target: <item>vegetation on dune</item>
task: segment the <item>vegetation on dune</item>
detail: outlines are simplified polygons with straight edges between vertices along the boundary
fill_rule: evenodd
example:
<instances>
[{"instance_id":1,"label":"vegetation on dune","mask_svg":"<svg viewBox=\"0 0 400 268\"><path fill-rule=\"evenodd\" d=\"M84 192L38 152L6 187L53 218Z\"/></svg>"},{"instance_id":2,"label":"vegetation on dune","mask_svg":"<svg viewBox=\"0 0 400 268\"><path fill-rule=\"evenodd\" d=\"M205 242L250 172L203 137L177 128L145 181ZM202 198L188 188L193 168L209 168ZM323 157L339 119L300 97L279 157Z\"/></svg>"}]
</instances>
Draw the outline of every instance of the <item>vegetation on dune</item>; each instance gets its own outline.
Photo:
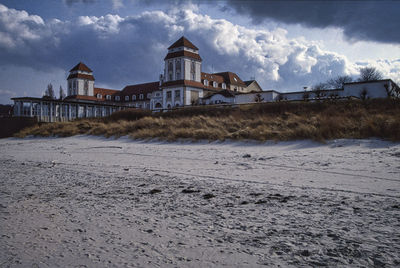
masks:
<instances>
[{"instance_id":1,"label":"vegetation on dune","mask_svg":"<svg viewBox=\"0 0 400 268\"><path fill-rule=\"evenodd\" d=\"M319 141L341 138L361 138L376 137L396 141L400 141L400 101L387 100L324 102L286 102L243 105L239 107L207 107L201 106L176 110L171 112L150 114L150 112L138 110L127 110L115 113L108 118L98 119L84 119L71 122L55 123L42 123L23 130L16 134L17 137L24 137L28 135L41 136L58 136L62 137L82 134L112 136L118 137L128 135L135 139L150 139L154 138L171 141L179 139L221 141L228 139L237 140L247 139L260 141L271 140L284 140L311 139Z\"/></svg>"}]
</instances>

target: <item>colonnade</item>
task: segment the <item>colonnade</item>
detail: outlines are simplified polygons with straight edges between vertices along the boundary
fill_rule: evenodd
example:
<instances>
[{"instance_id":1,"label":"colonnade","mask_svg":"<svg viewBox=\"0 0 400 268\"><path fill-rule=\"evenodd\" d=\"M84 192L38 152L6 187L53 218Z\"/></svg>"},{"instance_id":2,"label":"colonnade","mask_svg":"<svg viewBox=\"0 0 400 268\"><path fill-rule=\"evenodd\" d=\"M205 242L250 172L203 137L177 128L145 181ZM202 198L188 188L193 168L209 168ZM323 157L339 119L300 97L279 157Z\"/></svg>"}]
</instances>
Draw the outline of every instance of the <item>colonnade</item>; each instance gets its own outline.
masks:
<instances>
[{"instance_id":1,"label":"colonnade","mask_svg":"<svg viewBox=\"0 0 400 268\"><path fill-rule=\"evenodd\" d=\"M110 115L114 112L126 108L122 106L105 105L84 103L44 100L20 100L14 100L13 116L22 117L36 117L39 122L53 122L68 121L78 118L105 117Z\"/></svg>"}]
</instances>

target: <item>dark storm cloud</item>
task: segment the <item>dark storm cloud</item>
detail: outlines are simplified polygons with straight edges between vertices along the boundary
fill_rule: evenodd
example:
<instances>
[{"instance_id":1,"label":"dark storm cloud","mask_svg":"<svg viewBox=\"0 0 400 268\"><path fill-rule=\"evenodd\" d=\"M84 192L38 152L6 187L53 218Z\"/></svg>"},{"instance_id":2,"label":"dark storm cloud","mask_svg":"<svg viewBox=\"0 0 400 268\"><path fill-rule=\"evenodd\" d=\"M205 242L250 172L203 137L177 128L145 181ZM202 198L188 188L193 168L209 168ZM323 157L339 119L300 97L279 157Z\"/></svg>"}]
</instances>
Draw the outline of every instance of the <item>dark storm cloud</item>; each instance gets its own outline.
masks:
<instances>
[{"instance_id":1,"label":"dark storm cloud","mask_svg":"<svg viewBox=\"0 0 400 268\"><path fill-rule=\"evenodd\" d=\"M64 0L66 4L70 6L74 4L80 3L87 4L91 4L95 2L97 0Z\"/></svg>"},{"instance_id":2,"label":"dark storm cloud","mask_svg":"<svg viewBox=\"0 0 400 268\"><path fill-rule=\"evenodd\" d=\"M251 17L254 23L258 24L267 19L273 19L284 23L293 24L301 24L305 26L321 28L332 27L337 27L342 28L346 37L350 40L366 40L387 43L400 43L399 24L400 26L400 2L396 1L270 1L247 1L227 0L227 6L234 9L237 13L247 15Z\"/></svg>"}]
</instances>

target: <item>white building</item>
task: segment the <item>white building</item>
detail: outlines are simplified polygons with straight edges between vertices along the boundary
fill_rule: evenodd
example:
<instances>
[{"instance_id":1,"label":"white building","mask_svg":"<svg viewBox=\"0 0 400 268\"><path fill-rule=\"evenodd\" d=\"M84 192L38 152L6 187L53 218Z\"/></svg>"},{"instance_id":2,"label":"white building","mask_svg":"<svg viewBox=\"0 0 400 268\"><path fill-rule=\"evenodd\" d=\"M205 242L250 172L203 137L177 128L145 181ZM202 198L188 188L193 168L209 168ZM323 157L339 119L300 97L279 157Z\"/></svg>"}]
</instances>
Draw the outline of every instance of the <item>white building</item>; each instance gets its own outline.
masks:
<instances>
[{"instance_id":1,"label":"white building","mask_svg":"<svg viewBox=\"0 0 400 268\"><path fill-rule=\"evenodd\" d=\"M89 117L100 117L107 116L116 111L131 108L158 110L170 109L183 106L221 104L240 104L260 102L314 100L337 98L385 98L389 96L400 96L399 87L390 79L375 81L346 83L342 89L314 91L302 91L281 93L273 90L263 92L256 80L244 81L236 74L232 72L206 73L202 71L202 60L197 47L183 36L170 46L164 60L164 74L160 75L159 81L133 85L129 85L120 90L96 88L93 72L88 66L81 62L71 69L67 81L67 97L61 100L57 100L49 98L34 98L28 97L14 98L14 116L20 116L37 117L39 121L51 122L72 120L76 118Z\"/></svg>"}]
</instances>

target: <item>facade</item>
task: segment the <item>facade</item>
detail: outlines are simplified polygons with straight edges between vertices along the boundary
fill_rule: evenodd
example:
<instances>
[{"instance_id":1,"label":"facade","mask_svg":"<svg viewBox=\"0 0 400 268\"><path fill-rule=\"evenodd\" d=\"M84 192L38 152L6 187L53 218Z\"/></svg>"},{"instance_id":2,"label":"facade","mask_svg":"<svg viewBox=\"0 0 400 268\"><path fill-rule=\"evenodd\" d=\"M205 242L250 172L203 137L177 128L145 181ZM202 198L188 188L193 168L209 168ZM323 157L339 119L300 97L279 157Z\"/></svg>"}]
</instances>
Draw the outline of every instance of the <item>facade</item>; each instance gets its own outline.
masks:
<instances>
[{"instance_id":1,"label":"facade","mask_svg":"<svg viewBox=\"0 0 400 268\"><path fill-rule=\"evenodd\" d=\"M199 49L183 36L168 48L168 52L164 59L164 72L157 81L141 84L129 85L120 90L100 88L95 87L95 79L90 68L81 62L72 68L67 79L67 97L58 100L47 97L39 98L26 97L12 98L14 102L13 112L14 116L36 117L40 121L51 122L72 120L78 118L107 116L116 111L130 108L145 109L156 111L194 105L233 104L240 104L260 102L311 100L349 98L373 98L400 97L400 88L390 79L376 81L345 83L343 89L338 89L315 91L302 91L281 93L273 90L264 92L256 80L244 81L236 74L232 72L206 73L202 71L202 59L199 53Z\"/></svg>"}]
</instances>

